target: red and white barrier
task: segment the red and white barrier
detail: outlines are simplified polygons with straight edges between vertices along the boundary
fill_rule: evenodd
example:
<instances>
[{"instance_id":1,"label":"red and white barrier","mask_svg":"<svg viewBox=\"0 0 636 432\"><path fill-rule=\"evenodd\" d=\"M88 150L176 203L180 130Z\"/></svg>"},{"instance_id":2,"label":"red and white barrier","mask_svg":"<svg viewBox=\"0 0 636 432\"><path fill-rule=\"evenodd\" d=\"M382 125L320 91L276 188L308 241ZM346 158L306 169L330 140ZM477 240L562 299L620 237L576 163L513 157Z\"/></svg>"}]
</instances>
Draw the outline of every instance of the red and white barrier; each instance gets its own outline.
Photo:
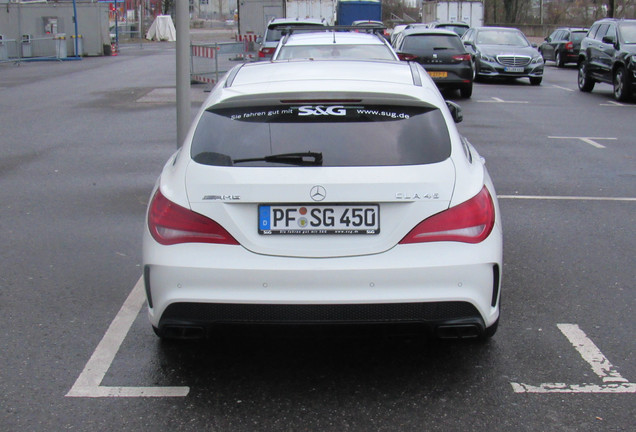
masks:
<instances>
[{"instance_id":1,"label":"red and white barrier","mask_svg":"<svg viewBox=\"0 0 636 432\"><path fill-rule=\"evenodd\" d=\"M191 55L195 57L214 58L215 51L214 47L201 46L197 46L193 45L191 48Z\"/></svg>"},{"instance_id":2,"label":"red and white barrier","mask_svg":"<svg viewBox=\"0 0 636 432\"><path fill-rule=\"evenodd\" d=\"M254 34L247 34L243 35L239 34L236 36L236 40L238 41L255 42L258 37L258 35Z\"/></svg>"}]
</instances>

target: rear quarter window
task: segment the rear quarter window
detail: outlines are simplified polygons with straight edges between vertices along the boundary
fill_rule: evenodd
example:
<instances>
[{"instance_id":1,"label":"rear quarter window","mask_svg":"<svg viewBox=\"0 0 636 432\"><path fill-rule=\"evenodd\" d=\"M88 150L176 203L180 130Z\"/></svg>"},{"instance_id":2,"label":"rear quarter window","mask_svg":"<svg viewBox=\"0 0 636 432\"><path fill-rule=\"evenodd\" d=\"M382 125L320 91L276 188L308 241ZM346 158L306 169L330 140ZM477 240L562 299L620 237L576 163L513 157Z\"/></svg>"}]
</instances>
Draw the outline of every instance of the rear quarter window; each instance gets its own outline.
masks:
<instances>
[{"instance_id":1,"label":"rear quarter window","mask_svg":"<svg viewBox=\"0 0 636 432\"><path fill-rule=\"evenodd\" d=\"M326 105L278 105L215 109L205 111L196 127L191 148L191 157L196 162L209 165L236 166L281 166L280 164L257 161L235 164L235 160L261 158L270 155L303 152L321 152L323 159L322 166L388 166L426 164L440 162L450 157L451 147L449 132L444 117L438 108L427 107L344 104Z\"/></svg>"}]
</instances>

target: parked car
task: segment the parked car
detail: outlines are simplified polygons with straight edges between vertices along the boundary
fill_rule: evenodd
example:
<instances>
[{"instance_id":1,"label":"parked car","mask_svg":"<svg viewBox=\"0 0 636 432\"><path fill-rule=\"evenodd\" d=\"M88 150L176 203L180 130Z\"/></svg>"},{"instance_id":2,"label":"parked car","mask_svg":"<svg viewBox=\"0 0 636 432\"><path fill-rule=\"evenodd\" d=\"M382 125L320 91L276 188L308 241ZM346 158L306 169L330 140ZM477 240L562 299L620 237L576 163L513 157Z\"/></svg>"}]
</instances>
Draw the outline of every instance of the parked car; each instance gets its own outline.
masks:
<instances>
[{"instance_id":1,"label":"parked car","mask_svg":"<svg viewBox=\"0 0 636 432\"><path fill-rule=\"evenodd\" d=\"M461 38L474 59L475 69L475 79L503 77L508 78L529 78L530 85L541 85L544 69L544 62L543 58L536 48L531 44L520 30L513 28L491 27L470 28Z\"/></svg>"},{"instance_id":2,"label":"parked car","mask_svg":"<svg viewBox=\"0 0 636 432\"><path fill-rule=\"evenodd\" d=\"M450 30L456 33L461 37L470 27L470 25L464 22L456 21L452 21L448 22L444 21L436 21L429 23L428 28L437 28Z\"/></svg>"},{"instance_id":3,"label":"parked car","mask_svg":"<svg viewBox=\"0 0 636 432\"><path fill-rule=\"evenodd\" d=\"M405 24L401 25L396 25L393 29L390 36L390 42L393 46L394 41L395 43L396 37L408 26Z\"/></svg>"},{"instance_id":4,"label":"parked car","mask_svg":"<svg viewBox=\"0 0 636 432\"><path fill-rule=\"evenodd\" d=\"M398 57L388 42L381 34L373 33L360 33L344 31L337 31L335 29L329 32L291 34L282 38L271 60L314 59L366 59L398 61Z\"/></svg>"},{"instance_id":5,"label":"parked car","mask_svg":"<svg viewBox=\"0 0 636 432\"><path fill-rule=\"evenodd\" d=\"M544 59L545 60L555 61L557 67L564 67L566 63L577 63L579 51L582 39L586 36L588 29L584 28L559 28L550 34L538 48Z\"/></svg>"},{"instance_id":6,"label":"parked car","mask_svg":"<svg viewBox=\"0 0 636 432\"><path fill-rule=\"evenodd\" d=\"M467 51L458 35L453 31L441 29L431 29L416 28L404 30L397 39L395 49L402 60L417 62L423 66L440 89L446 88L459 89L462 98L468 98L472 95L474 70L471 56Z\"/></svg>"},{"instance_id":7,"label":"parked car","mask_svg":"<svg viewBox=\"0 0 636 432\"><path fill-rule=\"evenodd\" d=\"M351 26L356 27L368 29L374 29L379 30L384 37L389 41L391 36L387 28L382 21L370 20L357 20L352 22Z\"/></svg>"},{"instance_id":8,"label":"parked car","mask_svg":"<svg viewBox=\"0 0 636 432\"><path fill-rule=\"evenodd\" d=\"M439 337L491 337L497 330L502 266L502 231L496 194L482 158L456 127L460 112L458 105L444 101L424 69L416 63L368 61L300 61L288 62L256 62L237 65L216 85L196 116L184 145L167 161L151 195L143 237L144 280L150 321L159 337L202 337L217 323L339 324L356 323L408 324L430 329Z\"/></svg>"},{"instance_id":9,"label":"parked car","mask_svg":"<svg viewBox=\"0 0 636 432\"><path fill-rule=\"evenodd\" d=\"M626 101L630 99L636 90L636 20L603 19L594 23L581 43L578 62L578 86L581 91L588 92L592 91L596 82L612 84L615 99L619 101Z\"/></svg>"},{"instance_id":10,"label":"parked car","mask_svg":"<svg viewBox=\"0 0 636 432\"><path fill-rule=\"evenodd\" d=\"M324 20L312 19L274 18L268 23L263 37L257 38L256 42L259 46L258 53L258 58L262 60L271 58L279 42L285 34L285 29L292 27L297 28L296 32L298 33L303 30L297 29L300 27L306 27L310 31L326 26L327 24Z\"/></svg>"}]
</instances>

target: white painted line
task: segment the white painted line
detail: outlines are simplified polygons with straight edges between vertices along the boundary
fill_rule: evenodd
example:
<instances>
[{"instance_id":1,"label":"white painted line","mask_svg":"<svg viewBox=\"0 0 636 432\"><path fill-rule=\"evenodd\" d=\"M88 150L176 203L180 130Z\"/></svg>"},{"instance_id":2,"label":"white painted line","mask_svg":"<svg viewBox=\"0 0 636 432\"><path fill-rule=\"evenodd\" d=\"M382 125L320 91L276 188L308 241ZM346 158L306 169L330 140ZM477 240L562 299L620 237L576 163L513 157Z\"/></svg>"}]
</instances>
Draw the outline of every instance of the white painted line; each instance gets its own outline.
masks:
<instances>
[{"instance_id":1,"label":"white painted line","mask_svg":"<svg viewBox=\"0 0 636 432\"><path fill-rule=\"evenodd\" d=\"M571 92L575 92L573 91L575 90L568 88L556 85L552 85L553 88L555 88Z\"/></svg>"},{"instance_id":2,"label":"white painted line","mask_svg":"<svg viewBox=\"0 0 636 432\"><path fill-rule=\"evenodd\" d=\"M65 396L70 397L185 397L189 392L189 387L111 387L101 386L101 382L111 365L120 347L133 324L145 301L145 295L143 285L143 278L140 278L124 303L73 386Z\"/></svg>"},{"instance_id":3,"label":"white painted line","mask_svg":"<svg viewBox=\"0 0 636 432\"><path fill-rule=\"evenodd\" d=\"M510 382L515 393L636 393L636 384L628 382L616 369L602 353L598 348L576 324L557 324L557 326L583 358L592 368L595 374L605 383L601 385L591 384L574 384L570 385L563 383L544 383L536 386L520 383Z\"/></svg>"},{"instance_id":4,"label":"white painted line","mask_svg":"<svg viewBox=\"0 0 636 432\"><path fill-rule=\"evenodd\" d=\"M630 202L636 202L636 198L624 197L598 197L576 196L542 196L520 195L497 195L498 199L513 199L536 200L564 200L587 201L607 201Z\"/></svg>"},{"instance_id":5,"label":"white painted line","mask_svg":"<svg viewBox=\"0 0 636 432\"><path fill-rule=\"evenodd\" d=\"M512 386L515 393L589 393L636 393L636 384L630 383L622 384L594 385L590 384L576 385L569 385L562 383L545 383L538 386L532 386L527 384L517 383L511 383Z\"/></svg>"},{"instance_id":6,"label":"white painted line","mask_svg":"<svg viewBox=\"0 0 636 432\"><path fill-rule=\"evenodd\" d=\"M598 105L601 106L622 107L636 107L636 105L628 105L620 103L615 101L609 100L608 103L600 104Z\"/></svg>"},{"instance_id":7,"label":"white painted line","mask_svg":"<svg viewBox=\"0 0 636 432\"><path fill-rule=\"evenodd\" d=\"M506 101L500 98L495 97L491 97L492 100L478 100L475 102L492 103L501 103L520 104L526 104L529 102L527 101Z\"/></svg>"},{"instance_id":8,"label":"white painted line","mask_svg":"<svg viewBox=\"0 0 636 432\"><path fill-rule=\"evenodd\" d=\"M570 137L552 136L548 136L549 139L562 139L579 140L591 145L597 148L607 148L601 144L597 143L596 140L618 140L614 137Z\"/></svg>"},{"instance_id":9,"label":"white painted line","mask_svg":"<svg viewBox=\"0 0 636 432\"><path fill-rule=\"evenodd\" d=\"M605 382L614 382L627 383L628 381L620 375L620 374L596 346L576 324L557 324L557 326L568 339L586 362L592 366L592 370Z\"/></svg>"}]
</instances>

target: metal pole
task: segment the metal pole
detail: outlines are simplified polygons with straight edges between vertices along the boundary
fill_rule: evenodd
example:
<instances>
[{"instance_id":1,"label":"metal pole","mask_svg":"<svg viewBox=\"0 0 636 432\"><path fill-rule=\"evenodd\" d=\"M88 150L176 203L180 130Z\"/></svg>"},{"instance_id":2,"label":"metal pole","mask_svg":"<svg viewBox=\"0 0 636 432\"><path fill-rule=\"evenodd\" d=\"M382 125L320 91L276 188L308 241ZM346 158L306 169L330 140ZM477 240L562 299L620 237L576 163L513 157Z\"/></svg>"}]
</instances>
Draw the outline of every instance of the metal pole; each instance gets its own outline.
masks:
<instances>
[{"instance_id":1,"label":"metal pole","mask_svg":"<svg viewBox=\"0 0 636 432\"><path fill-rule=\"evenodd\" d=\"M189 61L190 55L189 49L190 45L189 24L189 0L175 0L176 8L175 12L176 18L176 32L177 36L176 45L176 86L177 108L177 149L182 146L188 131L191 120L191 106Z\"/></svg>"},{"instance_id":2,"label":"metal pole","mask_svg":"<svg viewBox=\"0 0 636 432\"><path fill-rule=\"evenodd\" d=\"M118 23L118 9L117 0L114 0L115 14L115 45L117 52L118 50L119 46L119 42Z\"/></svg>"},{"instance_id":3,"label":"metal pole","mask_svg":"<svg viewBox=\"0 0 636 432\"><path fill-rule=\"evenodd\" d=\"M77 15L76 0L73 0L73 11L74 17L73 15L74 27L75 34L74 45L74 49L75 57L81 57L81 53L78 52L78 22Z\"/></svg>"}]
</instances>

